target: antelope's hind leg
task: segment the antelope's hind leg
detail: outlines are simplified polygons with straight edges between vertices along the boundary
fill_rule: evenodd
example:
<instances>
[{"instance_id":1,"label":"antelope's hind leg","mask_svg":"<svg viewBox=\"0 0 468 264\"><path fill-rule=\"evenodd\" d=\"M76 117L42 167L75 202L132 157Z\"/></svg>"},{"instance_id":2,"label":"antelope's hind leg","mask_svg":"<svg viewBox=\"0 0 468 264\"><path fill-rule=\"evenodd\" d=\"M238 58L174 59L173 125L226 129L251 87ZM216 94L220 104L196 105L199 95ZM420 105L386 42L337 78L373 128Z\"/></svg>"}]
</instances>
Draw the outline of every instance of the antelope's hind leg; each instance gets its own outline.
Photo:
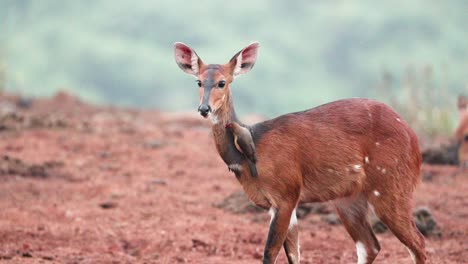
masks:
<instances>
[{"instance_id":1,"label":"antelope's hind leg","mask_svg":"<svg viewBox=\"0 0 468 264\"><path fill-rule=\"evenodd\" d=\"M422 264L426 262L425 244L425 240L423 236L419 231L415 225L412 213L411 199L410 197L411 193L401 193L397 196L393 195L389 193L389 194L371 198L369 200L370 204L372 204L378 217L406 247L408 250L414 263L418 264Z\"/></svg>"},{"instance_id":2,"label":"antelope's hind leg","mask_svg":"<svg viewBox=\"0 0 468 264\"><path fill-rule=\"evenodd\" d=\"M358 258L358 264L365 264L372 263L380 250L380 245L368 221L368 208L367 199L362 195L341 199L334 202L338 214L345 228L355 242Z\"/></svg>"}]
</instances>

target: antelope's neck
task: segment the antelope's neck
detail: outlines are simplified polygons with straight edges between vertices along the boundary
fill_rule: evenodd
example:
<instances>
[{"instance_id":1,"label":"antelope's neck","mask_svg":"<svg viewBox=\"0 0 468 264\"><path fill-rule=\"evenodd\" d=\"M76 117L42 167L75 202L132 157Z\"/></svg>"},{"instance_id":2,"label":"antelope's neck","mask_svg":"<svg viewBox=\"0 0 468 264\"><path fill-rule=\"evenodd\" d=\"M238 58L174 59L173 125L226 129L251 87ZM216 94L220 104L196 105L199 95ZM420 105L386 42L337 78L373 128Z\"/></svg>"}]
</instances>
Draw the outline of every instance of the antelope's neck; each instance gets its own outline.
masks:
<instances>
[{"instance_id":1,"label":"antelope's neck","mask_svg":"<svg viewBox=\"0 0 468 264\"><path fill-rule=\"evenodd\" d=\"M212 132L217 150L219 154L223 160L227 165L239 164L243 161L243 157L237 150L234 144L234 135L225 128L226 124L233 122L239 122L236 116L231 95L229 94L226 98L224 104L217 110L213 114Z\"/></svg>"}]
</instances>

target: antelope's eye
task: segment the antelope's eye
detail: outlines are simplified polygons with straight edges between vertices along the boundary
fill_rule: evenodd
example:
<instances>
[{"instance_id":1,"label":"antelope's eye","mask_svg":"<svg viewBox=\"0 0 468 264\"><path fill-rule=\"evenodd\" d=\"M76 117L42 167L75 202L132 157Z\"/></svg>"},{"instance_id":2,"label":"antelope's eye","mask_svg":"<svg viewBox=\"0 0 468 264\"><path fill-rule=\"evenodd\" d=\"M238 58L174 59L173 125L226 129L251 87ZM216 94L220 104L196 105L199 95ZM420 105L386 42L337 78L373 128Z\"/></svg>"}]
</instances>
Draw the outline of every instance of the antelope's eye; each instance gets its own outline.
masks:
<instances>
[{"instance_id":1,"label":"antelope's eye","mask_svg":"<svg viewBox=\"0 0 468 264\"><path fill-rule=\"evenodd\" d=\"M198 86L201 87L202 84L200 80L198 80L196 81Z\"/></svg>"},{"instance_id":2,"label":"antelope's eye","mask_svg":"<svg viewBox=\"0 0 468 264\"><path fill-rule=\"evenodd\" d=\"M225 87L225 81L221 81L218 83L218 87L221 88Z\"/></svg>"}]
</instances>

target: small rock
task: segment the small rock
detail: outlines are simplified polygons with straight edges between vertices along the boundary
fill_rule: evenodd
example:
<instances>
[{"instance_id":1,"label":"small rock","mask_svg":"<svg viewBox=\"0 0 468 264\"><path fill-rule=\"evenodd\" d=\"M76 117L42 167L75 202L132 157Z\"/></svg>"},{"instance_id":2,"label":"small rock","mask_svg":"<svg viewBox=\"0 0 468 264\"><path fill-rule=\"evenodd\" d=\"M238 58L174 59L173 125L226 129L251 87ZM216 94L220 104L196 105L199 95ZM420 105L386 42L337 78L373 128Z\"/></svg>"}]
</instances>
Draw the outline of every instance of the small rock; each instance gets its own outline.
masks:
<instances>
[{"instance_id":1,"label":"small rock","mask_svg":"<svg viewBox=\"0 0 468 264\"><path fill-rule=\"evenodd\" d=\"M449 142L451 143L437 147L425 149L422 153L422 158L424 163L431 164L440 164L457 165L458 163L457 155L459 144L456 142Z\"/></svg>"},{"instance_id":2,"label":"small rock","mask_svg":"<svg viewBox=\"0 0 468 264\"><path fill-rule=\"evenodd\" d=\"M32 108L31 107L33 103L33 100L29 98L24 97L20 97L16 102L16 106L19 108L26 109Z\"/></svg>"},{"instance_id":3,"label":"small rock","mask_svg":"<svg viewBox=\"0 0 468 264\"><path fill-rule=\"evenodd\" d=\"M103 209L110 209L115 208L117 207L117 203L110 201L108 202L104 202L99 204L99 206Z\"/></svg>"},{"instance_id":4,"label":"small rock","mask_svg":"<svg viewBox=\"0 0 468 264\"><path fill-rule=\"evenodd\" d=\"M196 248L199 247L205 247L209 246L209 244L201 240L197 239L192 239L192 247Z\"/></svg>"},{"instance_id":5,"label":"small rock","mask_svg":"<svg viewBox=\"0 0 468 264\"><path fill-rule=\"evenodd\" d=\"M99 153L99 156L102 158L106 158L110 156L110 153L107 151L103 151Z\"/></svg>"},{"instance_id":6,"label":"small rock","mask_svg":"<svg viewBox=\"0 0 468 264\"><path fill-rule=\"evenodd\" d=\"M143 146L146 148L156 149L161 148L167 145L168 143L165 141L157 139L153 140L149 140L145 142L144 142Z\"/></svg>"},{"instance_id":7,"label":"small rock","mask_svg":"<svg viewBox=\"0 0 468 264\"><path fill-rule=\"evenodd\" d=\"M324 221L331 225L338 225L342 223L337 215L333 213L329 213L329 214L324 215L320 218Z\"/></svg>"},{"instance_id":8,"label":"small rock","mask_svg":"<svg viewBox=\"0 0 468 264\"><path fill-rule=\"evenodd\" d=\"M23 252L21 256L27 258L31 258L32 256L33 255L29 252Z\"/></svg>"},{"instance_id":9,"label":"small rock","mask_svg":"<svg viewBox=\"0 0 468 264\"><path fill-rule=\"evenodd\" d=\"M154 185L167 185L167 182L165 180L159 179L154 179L156 180L152 180L150 183Z\"/></svg>"},{"instance_id":10,"label":"small rock","mask_svg":"<svg viewBox=\"0 0 468 264\"><path fill-rule=\"evenodd\" d=\"M257 251L256 251L252 254L253 258L258 259L262 259L263 258L263 254Z\"/></svg>"},{"instance_id":11,"label":"small rock","mask_svg":"<svg viewBox=\"0 0 468 264\"><path fill-rule=\"evenodd\" d=\"M425 172L424 174L423 172L422 179L424 181L432 181L434 176L434 173L432 172Z\"/></svg>"},{"instance_id":12,"label":"small rock","mask_svg":"<svg viewBox=\"0 0 468 264\"><path fill-rule=\"evenodd\" d=\"M422 234L427 237L432 236L440 237L442 235L441 231L437 225L437 223L429 209L426 207L418 207L413 211L413 215L415 223L417 227Z\"/></svg>"},{"instance_id":13,"label":"small rock","mask_svg":"<svg viewBox=\"0 0 468 264\"><path fill-rule=\"evenodd\" d=\"M370 218L370 220L371 226L374 232L374 233L378 234L381 233L385 233L388 229L384 223L380 221L381 220L374 215L376 214L372 214Z\"/></svg>"}]
</instances>

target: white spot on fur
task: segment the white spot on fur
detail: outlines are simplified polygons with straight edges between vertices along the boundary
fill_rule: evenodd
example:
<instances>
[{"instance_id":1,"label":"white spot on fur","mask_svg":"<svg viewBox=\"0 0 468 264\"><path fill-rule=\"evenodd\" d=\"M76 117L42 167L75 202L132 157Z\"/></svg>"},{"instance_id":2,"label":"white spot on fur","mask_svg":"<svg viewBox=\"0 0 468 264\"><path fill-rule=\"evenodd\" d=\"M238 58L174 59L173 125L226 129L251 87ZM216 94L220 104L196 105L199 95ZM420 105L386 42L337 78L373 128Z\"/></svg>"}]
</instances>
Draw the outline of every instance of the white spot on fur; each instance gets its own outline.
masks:
<instances>
[{"instance_id":1,"label":"white spot on fur","mask_svg":"<svg viewBox=\"0 0 468 264\"><path fill-rule=\"evenodd\" d=\"M379 170L381 169L380 166L376 166L377 170L381 171Z\"/></svg>"},{"instance_id":2,"label":"white spot on fur","mask_svg":"<svg viewBox=\"0 0 468 264\"><path fill-rule=\"evenodd\" d=\"M271 218L270 219L270 226L272 222L274 217L275 217L276 212L274 208L272 207L271 206L269 210L268 214L269 213Z\"/></svg>"},{"instance_id":3,"label":"white spot on fur","mask_svg":"<svg viewBox=\"0 0 468 264\"><path fill-rule=\"evenodd\" d=\"M367 156L365 156L365 163L368 164L369 162L369 157Z\"/></svg>"},{"instance_id":4,"label":"white spot on fur","mask_svg":"<svg viewBox=\"0 0 468 264\"><path fill-rule=\"evenodd\" d=\"M363 165L357 164L352 167L356 170L359 170L363 167L361 166Z\"/></svg>"},{"instance_id":5,"label":"white spot on fur","mask_svg":"<svg viewBox=\"0 0 468 264\"><path fill-rule=\"evenodd\" d=\"M213 114L209 114L209 117L212 123L213 124L217 124L219 120L217 116L218 115Z\"/></svg>"},{"instance_id":6,"label":"white spot on fur","mask_svg":"<svg viewBox=\"0 0 468 264\"><path fill-rule=\"evenodd\" d=\"M412 250L411 250L407 247L405 245L405 247L408 251L410 254L411 258L414 264L415 262L416 264L416 257Z\"/></svg>"},{"instance_id":7,"label":"white spot on fur","mask_svg":"<svg viewBox=\"0 0 468 264\"><path fill-rule=\"evenodd\" d=\"M327 169L328 172L333 173L335 171L332 169Z\"/></svg>"},{"instance_id":8,"label":"white spot on fur","mask_svg":"<svg viewBox=\"0 0 468 264\"><path fill-rule=\"evenodd\" d=\"M356 248L358 259L358 264L366 264L367 262L367 252L363 243L359 241L356 244Z\"/></svg>"},{"instance_id":9,"label":"white spot on fur","mask_svg":"<svg viewBox=\"0 0 468 264\"><path fill-rule=\"evenodd\" d=\"M382 168L381 171L384 175L386 173L386 169L384 168Z\"/></svg>"},{"instance_id":10,"label":"white spot on fur","mask_svg":"<svg viewBox=\"0 0 468 264\"><path fill-rule=\"evenodd\" d=\"M291 215L290 221L288 229L292 229L296 224L297 226L297 222L296 209L294 209Z\"/></svg>"},{"instance_id":11,"label":"white spot on fur","mask_svg":"<svg viewBox=\"0 0 468 264\"><path fill-rule=\"evenodd\" d=\"M395 119L399 122L400 122L402 121L398 118Z\"/></svg>"},{"instance_id":12,"label":"white spot on fur","mask_svg":"<svg viewBox=\"0 0 468 264\"><path fill-rule=\"evenodd\" d=\"M378 146L381 144L378 142L376 142L375 145Z\"/></svg>"},{"instance_id":13,"label":"white spot on fur","mask_svg":"<svg viewBox=\"0 0 468 264\"><path fill-rule=\"evenodd\" d=\"M234 171L242 171L242 166L239 164L231 164L227 167L230 167L228 168Z\"/></svg>"},{"instance_id":14,"label":"white spot on fur","mask_svg":"<svg viewBox=\"0 0 468 264\"><path fill-rule=\"evenodd\" d=\"M373 191L373 192L376 197L379 197L380 196L380 192L379 192L376 190Z\"/></svg>"}]
</instances>

